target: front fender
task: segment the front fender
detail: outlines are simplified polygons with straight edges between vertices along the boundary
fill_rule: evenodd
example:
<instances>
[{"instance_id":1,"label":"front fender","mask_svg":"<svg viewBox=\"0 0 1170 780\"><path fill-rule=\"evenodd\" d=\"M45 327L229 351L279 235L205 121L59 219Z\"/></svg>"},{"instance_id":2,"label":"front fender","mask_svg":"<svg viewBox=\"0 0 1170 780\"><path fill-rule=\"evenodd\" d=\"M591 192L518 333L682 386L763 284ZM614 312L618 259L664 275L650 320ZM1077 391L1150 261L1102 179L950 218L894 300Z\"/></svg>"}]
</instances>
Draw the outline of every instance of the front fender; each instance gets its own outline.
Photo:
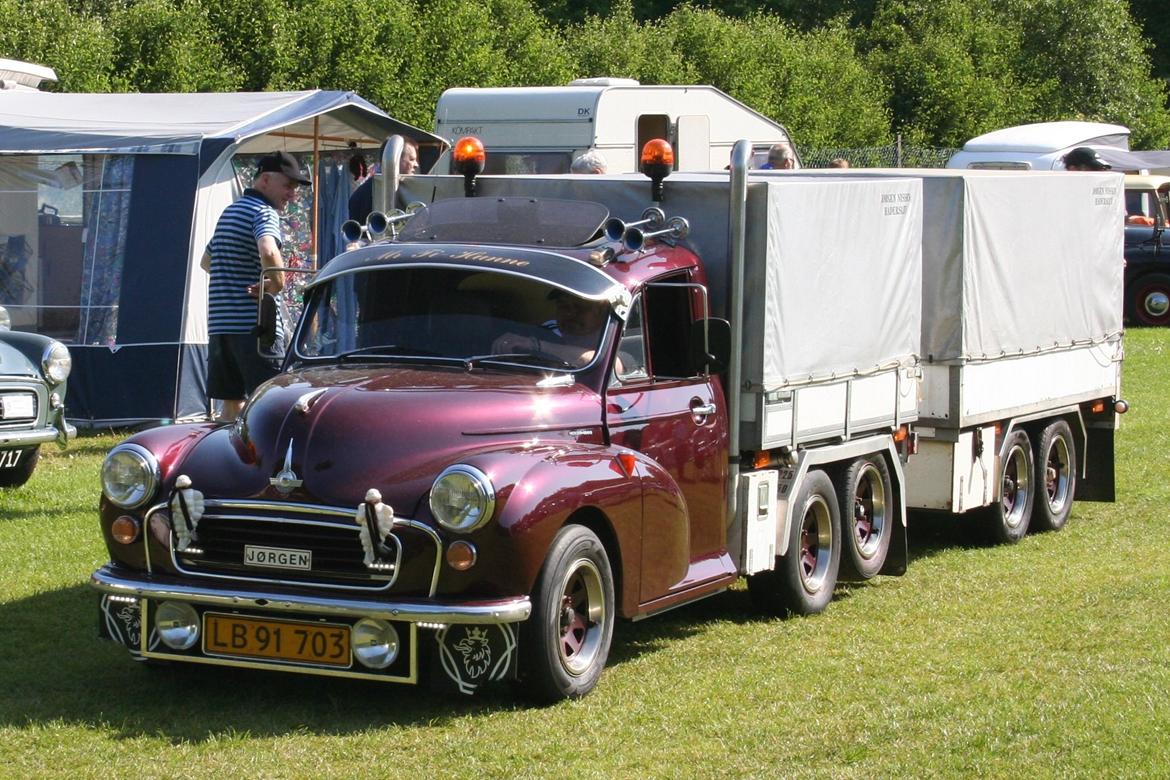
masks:
<instances>
[{"instance_id":1,"label":"front fender","mask_svg":"<svg viewBox=\"0 0 1170 780\"><path fill-rule=\"evenodd\" d=\"M653 560L652 579L664 587L681 579L687 570L689 553L685 504L677 484L661 466L634 450L600 445L576 444L565 446L514 449L484 453L463 461L484 471L492 480L497 492L497 508L494 523L482 530L498 543L499 558L480 560L494 571L505 572L522 594L531 592L554 536L569 520L601 523L600 534L610 547L611 563L618 574L618 597L623 615L636 613L644 575L642 560ZM680 531L668 539L655 539L653 555L643 554L643 517L647 507L674 515L679 521L669 524Z\"/></svg>"},{"instance_id":2,"label":"front fender","mask_svg":"<svg viewBox=\"0 0 1170 780\"><path fill-rule=\"evenodd\" d=\"M122 545L114 542L110 533L110 525L120 514L131 514L142 520L147 507L157 504L168 492L175 478L180 473L185 454L217 425L209 423L194 423L157 427L138 433L121 442L137 444L153 454L159 465L160 481L157 493L138 510L129 513L113 504L102 494L100 505L101 531L112 560L116 560L138 569L146 568L142 544Z\"/></svg>"}]
</instances>

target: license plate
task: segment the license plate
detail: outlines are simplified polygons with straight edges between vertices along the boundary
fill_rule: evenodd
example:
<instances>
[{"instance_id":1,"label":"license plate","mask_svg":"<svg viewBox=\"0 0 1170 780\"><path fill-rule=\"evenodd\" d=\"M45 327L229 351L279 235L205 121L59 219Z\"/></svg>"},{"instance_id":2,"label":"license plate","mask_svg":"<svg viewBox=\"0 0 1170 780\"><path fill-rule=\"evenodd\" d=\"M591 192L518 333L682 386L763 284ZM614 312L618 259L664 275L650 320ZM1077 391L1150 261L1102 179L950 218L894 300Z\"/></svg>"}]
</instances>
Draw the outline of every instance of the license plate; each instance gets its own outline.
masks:
<instances>
[{"instance_id":1,"label":"license plate","mask_svg":"<svg viewBox=\"0 0 1170 780\"><path fill-rule=\"evenodd\" d=\"M265 619L208 612L204 616L204 652L208 655L276 660L337 667L351 666L350 629L348 625Z\"/></svg>"},{"instance_id":2,"label":"license plate","mask_svg":"<svg viewBox=\"0 0 1170 780\"><path fill-rule=\"evenodd\" d=\"M0 450L0 470L17 467L23 454L24 450Z\"/></svg>"},{"instance_id":3,"label":"license plate","mask_svg":"<svg viewBox=\"0 0 1170 780\"><path fill-rule=\"evenodd\" d=\"M0 420L30 419L35 417L34 397L23 393L22 395L11 395L0 398Z\"/></svg>"}]
</instances>

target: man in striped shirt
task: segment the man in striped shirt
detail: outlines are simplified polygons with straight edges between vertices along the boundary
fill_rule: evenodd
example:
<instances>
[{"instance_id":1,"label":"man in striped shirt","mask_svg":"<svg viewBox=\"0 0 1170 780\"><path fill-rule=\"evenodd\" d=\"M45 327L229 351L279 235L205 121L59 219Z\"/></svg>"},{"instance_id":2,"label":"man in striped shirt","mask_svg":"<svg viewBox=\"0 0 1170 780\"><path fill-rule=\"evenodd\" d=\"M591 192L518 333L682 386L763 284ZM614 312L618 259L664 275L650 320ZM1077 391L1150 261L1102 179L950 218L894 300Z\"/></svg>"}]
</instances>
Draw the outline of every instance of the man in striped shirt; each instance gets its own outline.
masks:
<instances>
[{"instance_id":1,"label":"man in striped shirt","mask_svg":"<svg viewBox=\"0 0 1170 780\"><path fill-rule=\"evenodd\" d=\"M210 273L209 302L208 395L222 402L222 421L232 422L242 409L245 399L263 382L277 373L277 367L257 353L256 339L251 331L257 320L257 299L263 293L277 293L284 287L283 273L265 273L261 291L257 282L262 268L282 268L280 214L295 195L297 186L311 184L291 154L279 150L261 158L253 184L240 199L224 210L202 259L202 267Z\"/></svg>"}]
</instances>

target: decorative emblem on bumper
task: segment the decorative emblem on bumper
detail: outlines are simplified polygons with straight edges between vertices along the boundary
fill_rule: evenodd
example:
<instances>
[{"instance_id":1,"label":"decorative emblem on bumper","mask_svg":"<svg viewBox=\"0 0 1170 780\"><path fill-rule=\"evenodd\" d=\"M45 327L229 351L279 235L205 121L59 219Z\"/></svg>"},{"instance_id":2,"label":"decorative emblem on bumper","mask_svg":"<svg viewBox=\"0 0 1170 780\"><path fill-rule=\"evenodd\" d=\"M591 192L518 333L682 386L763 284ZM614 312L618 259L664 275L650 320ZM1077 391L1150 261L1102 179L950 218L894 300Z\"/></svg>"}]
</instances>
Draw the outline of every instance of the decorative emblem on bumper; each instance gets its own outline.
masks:
<instances>
[{"instance_id":1,"label":"decorative emblem on bumper","mask_svg":"<svg viewBox=\"0 0 1170 780\"><path fill-rule=\"evenodd\" d=\"M291 493L293 489L301 486L303 481L298 476L292 468L292 460L293 440L290 439L283 467L281 471L274 478L270 478L270 484L277 488L278 491L284 494Z\"/></svg>"}]
</instances>

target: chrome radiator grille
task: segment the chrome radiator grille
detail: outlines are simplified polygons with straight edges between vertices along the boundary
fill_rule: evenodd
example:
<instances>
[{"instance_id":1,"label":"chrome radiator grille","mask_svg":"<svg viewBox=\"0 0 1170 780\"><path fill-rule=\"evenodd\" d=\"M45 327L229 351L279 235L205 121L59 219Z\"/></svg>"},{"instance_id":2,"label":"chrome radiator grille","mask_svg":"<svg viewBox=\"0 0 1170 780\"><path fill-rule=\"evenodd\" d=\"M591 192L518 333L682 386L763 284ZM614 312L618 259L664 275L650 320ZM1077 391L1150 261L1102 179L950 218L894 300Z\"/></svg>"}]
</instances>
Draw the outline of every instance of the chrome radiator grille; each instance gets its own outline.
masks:
<instances>
[{"instance_id":1,"label":"chrome radiator grille","mask_svg":"<svg viewBox=\"0 0 1170 780\"><path fill-rule=\"evenodd\" d=\"M171 533L171 554L176 567L187 574L240 578L256 581L311 584L324 587L366 589L385 589L393 585L401 559L402 544L392 532L385 541L396 553L395 559L372 569L366 567L358 527L353 519L355 511L323 506L274 502L206 500L204 516L198 522L196 540L184 551L176 550L177 538ZM249 546L311 554L311 566L308 570L286 567L245 565L245 551ZM172 517L172 523L183 523L182 517Z\"/></svg>"}]
</instances>

